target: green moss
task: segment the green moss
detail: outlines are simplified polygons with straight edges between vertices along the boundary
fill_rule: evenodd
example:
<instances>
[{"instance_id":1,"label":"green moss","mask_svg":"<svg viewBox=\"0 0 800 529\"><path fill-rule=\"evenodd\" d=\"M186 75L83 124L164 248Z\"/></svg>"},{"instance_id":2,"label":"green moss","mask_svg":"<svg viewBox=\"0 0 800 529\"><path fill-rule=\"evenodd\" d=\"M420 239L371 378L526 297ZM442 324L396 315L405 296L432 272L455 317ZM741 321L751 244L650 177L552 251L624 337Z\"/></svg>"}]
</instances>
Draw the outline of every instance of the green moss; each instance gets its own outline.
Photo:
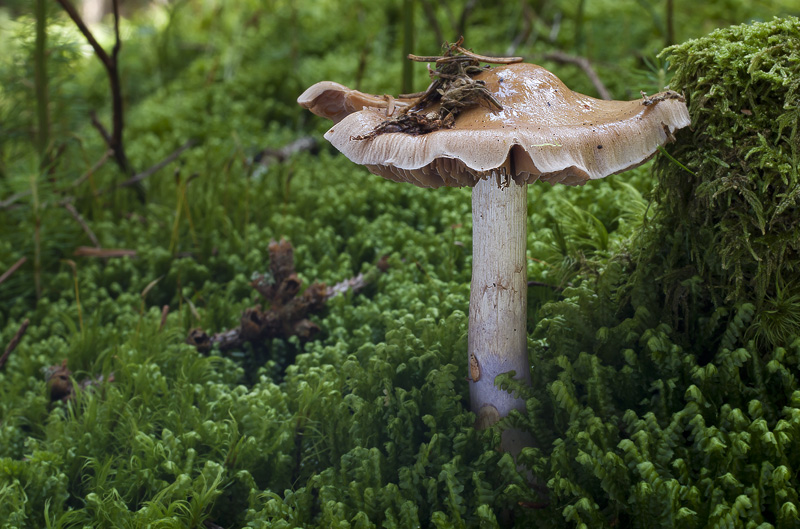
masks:
<instances>
[{"instance_id":1,"label":"green moss","mask_svg":"<svg viewBox=\"0 0 800 529\"><path fill-rule=\"evenodd\" d=\"M560 515L577 527L796 527L800 524L797 473L800 463L796 447L800 426L800 391L796 375L800 365L800 319L797 314L800 226L793 194L798 185L798 89L800 85L800 20L791 18L716 31L707 37L671 48L666 52L676 70L673 87L686 92L692 119L691 130L683 130L657 163L656 209L629 246L564 293L563 299L542 306L534 343L534 389L529 393L528 414L514 419L539 435L548 467L546 473L552 502L562 507Z\"/></svg>"},{"instance_id":2,"label":"green moss","mask_svg":"<svg viewBox=\"0 0 800 529\"><path fill-rule=\"evenodd\" d=\"M669 276L664 283L669 303L675 305L677 312L697 303L752 302L759 308L749 333L769 345L783 344L800 325L800 312L793 307L800 293L800 222L796 211L800 190L800 22L796 17L716 31L707 37L667 49L664 54L676 70L672 85L686 94L693 123L691 130L682 131L669 151L686 166L686 170L662 157L656 168L660 183L655 195L659 205L653 236L664 238L672 247L667 255L651 255ZM696 290L688 284L695 275L702 281L702 288Z\"/></svg>"}]
</instances>

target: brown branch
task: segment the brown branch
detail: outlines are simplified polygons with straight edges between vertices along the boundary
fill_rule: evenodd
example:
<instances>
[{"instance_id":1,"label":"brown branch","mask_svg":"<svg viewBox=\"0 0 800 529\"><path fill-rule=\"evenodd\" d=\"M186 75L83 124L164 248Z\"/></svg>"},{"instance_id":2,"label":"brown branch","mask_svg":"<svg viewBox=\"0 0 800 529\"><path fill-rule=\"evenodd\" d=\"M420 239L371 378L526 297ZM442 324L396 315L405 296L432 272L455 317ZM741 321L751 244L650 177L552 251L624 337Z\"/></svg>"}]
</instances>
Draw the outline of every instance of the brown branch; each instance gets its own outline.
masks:
<instances>
[{"instance_id":1,"label":"brown branch","mask_svg":"<svg viewBox=\"0 0 800 529\"><path fill-rule=\"evenodd\" d=\"M107 69L112 69L112 60L96 39L84 22L78 12L69 0L56 0L76 25L92 47L98 57ZM115 7L116 5L116 1L114 1Z\"/></svg>"},{"instance_id":2,"label":"brown branch","mask_svg":"<svg viewBox=\"0 0 800 529\"><path fill-rule=\"evenodd\" d=\"M22 257L13 265L5 272L0 276L0 285L27 261L27 257Z\"/></svg>"},{"instance_id":3,"label":"brown branch","mask_svg":"<svg viewBox=\"0 0 800 529\"><path fill-rule=\"evenodd\" d=\"M20 199L31 194L30 188L28 189L12 195L7 199L1 202L0 203L0 210L9 208L11 206Z\"/></svg>"},{"instance_id":4,"label":"brown branch","mask_svg":"<svg viewBox=\"0 0 800 529\"><path fill-rule=\"evenodd\" d=\"M18 345L21 339L25 333L30 323L29 319L25 319L22 323L20 327L11 340L7 346L2 356L0 356L0 370L4 367L10 354Z\"/></svg>"},{"instance_id":5,"label":"brown branch","mask_svg":"<svg viewBox=\"0 0 800 529\"><path fill-rule=\"evenodd\" d=\"M86 172L73 182L71 183L71 187L76 187L81 184L90 177L105 164L109 157L113 154L113 150L109 150L111 149L105 151L99 160L90 168Z\"/></svg>"},{"instance_id":6,"label":"brown branch","mask_svg":"<svg viewBox=\"0 0 800 529\"><path fill-rule=\"evenodd\" d=\"M177 159L180 154L191 147L195 144L193 140L189 140L161 161L148 169L134 176L117 186L118 188L131 186L147 178L169 164L176 159Z\"/></svg>"},{"instance_id":7,"label":"brown branch","mask_svg":"<svg viewBox=\"0 0 800 529\"><path fill-rule=\"evenodd\" d=\"M115 38L115 43L112 49L112 62L113 68L109 68L109 73L112 95L113 130L112 137L114 144L115 156L118 161L120 166L126 174L130 174L132 170L125 154L123 143L124 120L122 95L118 68L119 64L118 59L118 55L121 47L121 43L119 31L119 17L118 0L112 0L114 18Z\"/></svg>"},{"instance_id":8,"label":"brown branch","mask_svg":"<svg viewBox=\"0 0 800 529\"><path fill-rule=\"evenodd\" d=\"M162 313L159 327L159 331L161 331L164 327L166 323L167 317L169 313L170 307L169 305L164 305L162 308Z\"/></svg>"},{"instance_id":9,"label":"brown branch","mask_svg":"<svg viewBox=\"0 0 800 529\"><path fill-rule=\"evenodd\" d=\"M101 258L124 257L134 257L138 254L136 250L126 249L107 249L82 246L76 249L73 253L74 256L83 257L96 257Z\"/></svg>"},{"instance_id":10,"label":"brown branch","mask_svg":"<svg viewBox=\"0 0 800 529\"><path fill-rule=\"evenodd\" d=\"M96 248L100 248L100 244L97 238L91 229L77 210L71 202L64 202L63 206L78 223L90 239Z\"/></svg>"},{"instance_id":11,"label":"brown branch","mask_svg":"<svg viewBox=\"0 0 800 529\"><path fill-rule=\"evenodd\" d=\"M298 139L277 149L271 148L266 148L261 151L254 157L254 161L259 163L267 168L274 163L278 163L286 161L292 155L299 152L308 151L314 151L318 145L314 137L306 136Z\"/></svg>"},{"instance_id":12,"label":"brown branch","mask_svg":"<svg viewBox=\"0 0 800 529\"><path fill-rule=\"evenodd\" d=\"M129 175L132 171L124 150L123 137L124 119L118 56L121 46L119 31L119 19L118 0L112 0L115 32L115 42L110 56L97 41L85 23L76 9L69 0L56 0L85 37L106 69L109 79L112 101L112 130L111 134L102 126L93 114L92 123L100 132L107 144L114 152L115 160L124 173Z\"/></svg>"},{"instance_id":13,"label":"brown branch","mask_svg":"<svg viewBox=\"0 0 800 529\"><path fill-rule=\"evenodd\" d=\"M319 283L312 284L300 295L301 284L294 267L294 250L289 242L283 240L269 244L270 277L259 276L250 284L268 303L269 308L263 311L261 305L245 309L238 327L210 335L200 328L191 329L186 341L202 353L208 353L215 345L222 351L239 348L248 342L257 343L273 338L285 339L295 335L302 341L308 341L321 329L308 319L309 315L321 311L329 299L349 291L355 292L362 289L375 280L375 274L362 274L329 287ZM376 271L384 272L388 265L383 257L376 266Z\"/></svg>"},{"instance_id":14,"label":"brown branch","mask_svg":"<svg viewBox=\"0 0 800 529\"><path fill-rule=\"evenodd\" d=\"M371 282L362 272L356 276L338 283L330 287L327 287L325 295L326 301L338 295L341 295L349 291L356 293L366 287Z\"/></svg>"},{"instance_id":15,"label":"brown branch","mask_svg":"<svg viewBox=\"0 0 800 529\"><path fill-rule=\"evenodd\" d=\"M481 55L475 53L460 46L456 45L456 49L463 54L476 60L483 62L494 64L510 64L522 62L524 59L521 57L493 57Z\"/></svg>"},{"instance_id":16,"label":"brown branch","mask_svg":"<svg viewBox=\"0 0 800 529\"><path fill-rule=\"evenodd\" d=\"M107 145L113 152L113 139L104 126L99 120L95 111L91 111L90 116L92 125L96 128Z\"/></svg>"},{"instance_id":17,"label":"brown branch","mask_svg":"<svg viewBox=\"0 0 800 529\"><path fill-rule=\"evenodd\" d=\"M612 96L601 80L592 66L589 60L584 57L570 55L558 50L543 55L543 59L565 64L572 64L577 66L583 70L595 88L602 99L611 100Z\"/></svg>"}]
</instances>

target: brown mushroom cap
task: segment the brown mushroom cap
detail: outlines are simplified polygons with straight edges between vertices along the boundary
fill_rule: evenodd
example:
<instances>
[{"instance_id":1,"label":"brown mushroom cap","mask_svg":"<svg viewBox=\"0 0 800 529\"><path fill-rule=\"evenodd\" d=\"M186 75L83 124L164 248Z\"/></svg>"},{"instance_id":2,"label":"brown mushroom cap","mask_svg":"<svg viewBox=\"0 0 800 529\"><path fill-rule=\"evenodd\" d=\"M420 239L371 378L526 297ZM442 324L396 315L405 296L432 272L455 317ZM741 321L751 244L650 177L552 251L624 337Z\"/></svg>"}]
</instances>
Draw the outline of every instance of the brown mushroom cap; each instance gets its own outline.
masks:
<instances>
[{"instance_id":1,"label":"brown mushroom cap","mask_svg":"<svg viewBox=\"0 0 800 529\"><path fill-rule=\"evenodd\" d=\"M684 100L673 93L658 94L646 100L624 101L600 100L571 91L554 75L538 65L520 63L490 69L477 76L504 109L494 112L483 107L472 107L458 115L454 127L420 135L385 133L362 139L356 137L366 136L387 118L387 111L396 113L409 104L408 100L392 101L387 97L370 96L330 82L318 83L307 90L297 102L316 113L337 122L324 136L353 162L364 165L372 172L391 180L410 182L421 187L474 186L478 180L493 173L512 177L518 184L530 183L539 179L554 183L578 185L635 167L647 161L659 147L672 139L672 132L691 123Z\"/></svg>"},{"instance_id":2,"label":"brown mushroom cap","mask_svg":"<svg viewBox=\"0 0 800 529\"><path fill-rule=\"evenodd\" d=\"M324 81L315 84L305 91L297 100L300 105L317 115L331 120L337 124L348 115L368 108L373 110L380 109L386 109L383 113L383 120L387 117L387 110L391 113L402 110L413 100L409 99L396 99L389 96L376 96L351 89L341 84L329 81Z\"/></svg>"}]
</instances>

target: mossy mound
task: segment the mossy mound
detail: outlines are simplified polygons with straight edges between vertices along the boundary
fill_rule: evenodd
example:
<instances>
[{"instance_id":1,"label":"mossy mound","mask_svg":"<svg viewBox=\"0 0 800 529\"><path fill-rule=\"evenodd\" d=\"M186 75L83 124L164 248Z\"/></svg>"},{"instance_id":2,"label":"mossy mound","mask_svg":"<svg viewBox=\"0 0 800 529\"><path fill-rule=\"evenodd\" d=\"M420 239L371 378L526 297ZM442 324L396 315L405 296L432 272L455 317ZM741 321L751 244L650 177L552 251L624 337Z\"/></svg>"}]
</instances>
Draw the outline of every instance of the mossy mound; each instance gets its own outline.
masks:
<instances>
[{"instance_id":1,"label":"mossy mound","mask_svg":"<svg viewBox=\"0 0 800 529\"><path fill-rule=\"evenodd\" d=\"M533 345L534 388L528 395L528 415L511 419L537 434L541 449L528 449L523 456L546 470L552 512L541 514L546 523L560 517L577 527L686 527L787 528L800 526L798 470L800 466L800 388L796 375L800 366L800 319L796 302L800 300L800 219L795 202L800 195L798 172L798 91L800 84L800 20L792 18L723 30L665 51L677 70L672 87L686 93L694 126L681 132L657 163L656 212L625 250L573 288L565 289L563 299L543 306Z\"/></svg>"},{"instance_id":2,"label":"mossy mound","mask_svg":"<svg viewBox=\"0 0 800 529\"><path fill-rule=\"evenodd\" d=\"M693 119L692 131L680 134L671 152L685 167L663 157L657 167L659 182L656 198L660 205L656 219L656 239L670 241L670 253L658 256L663 273L669 274L664 285L676 318L688 326L692 317L687 311L707 310L709 303L716 307L726 302L753 302L757 310L749 335L770 346L782 344L800 327L800 219L796 205L800 197L800 133L800 22L796 17L717 31L706 37L667 49L664 54L677 70L672 84L685 92Z\"/></svg>"}]
</instances>

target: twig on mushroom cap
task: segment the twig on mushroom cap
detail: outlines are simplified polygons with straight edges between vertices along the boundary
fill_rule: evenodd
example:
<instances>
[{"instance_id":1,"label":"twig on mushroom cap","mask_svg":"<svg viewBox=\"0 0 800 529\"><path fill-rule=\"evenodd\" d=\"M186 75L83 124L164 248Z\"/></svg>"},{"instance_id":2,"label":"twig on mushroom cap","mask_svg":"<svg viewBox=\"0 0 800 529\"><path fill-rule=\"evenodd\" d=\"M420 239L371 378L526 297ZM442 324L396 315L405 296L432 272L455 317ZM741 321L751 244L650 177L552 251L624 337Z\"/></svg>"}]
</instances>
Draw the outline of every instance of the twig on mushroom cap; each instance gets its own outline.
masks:
<instances>
[{"instance_id":1,"label":"twig on mushroom cap","mask_svg":"<svg viewBox=\"0 0 800 529\"><path fill-rule=\"evenodd\" d=\"M382 134L401 132L414 135L419 135L454 127L455 118L462 110L481 105L493 111L502 111L502 106L486 88L484 82L473 77L485 71L489 66L480 67L480 63L511 64L523 61L522 57L490 57L477 54L462 47L463 37L453 44L446 44L442 56L420 56L409 54L408 59L418 62L436 63L435 69L428 68L432 83L411 105L395 116L387 110L388 119L374 128L370 133L352 138L356 140L366 140ZM438 109L427 111L430 107L438 103Z\"/></svg>"}]
</instances>

